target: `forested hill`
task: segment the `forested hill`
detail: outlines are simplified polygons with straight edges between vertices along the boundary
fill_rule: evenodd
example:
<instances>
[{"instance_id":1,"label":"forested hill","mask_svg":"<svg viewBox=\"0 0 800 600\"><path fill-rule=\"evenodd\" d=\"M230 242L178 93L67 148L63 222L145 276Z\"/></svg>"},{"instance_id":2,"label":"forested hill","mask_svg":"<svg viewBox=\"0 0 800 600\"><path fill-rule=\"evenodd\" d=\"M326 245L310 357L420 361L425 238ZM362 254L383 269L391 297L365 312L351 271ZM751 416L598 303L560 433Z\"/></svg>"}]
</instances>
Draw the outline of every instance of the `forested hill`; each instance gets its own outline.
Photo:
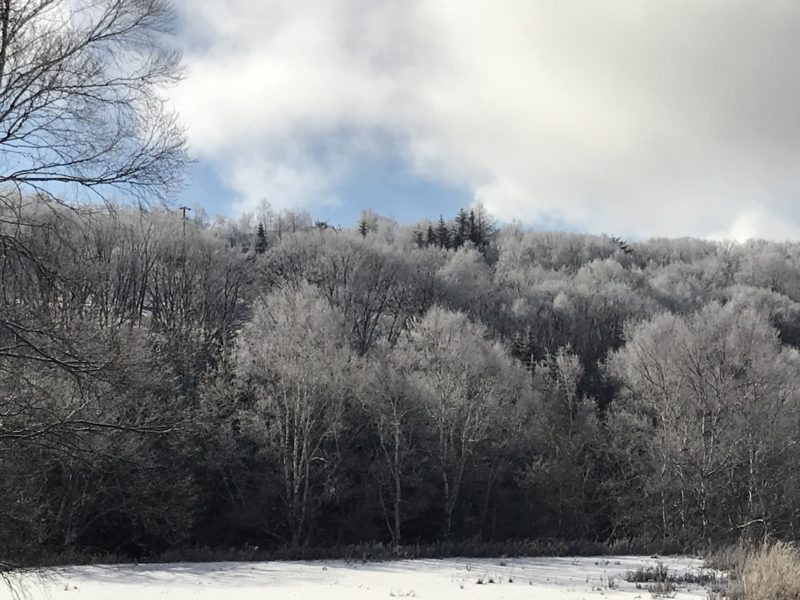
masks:
<instances>
[{"instance_id":1,"label":"forested hill","mask_svg":"<svg viewBox=\"0 0 800 600\"><path fill-rule=\"evenodd\" d=\"M350 228L333 228L302 213L262 214L231 221L162 210L75 210L34 198L0 225L0 557L24 563L49 554L106 552L134 558L197 545L220 548L338 545L377 540L398 544L531 538L667 541L680 549L766 532L796 539L800 526L800 244L757 242L738 244L685 239L626 242L609 236L542 232L494 224L481 209L406 227L368 212Z\"/></svg>"}]
</instances>

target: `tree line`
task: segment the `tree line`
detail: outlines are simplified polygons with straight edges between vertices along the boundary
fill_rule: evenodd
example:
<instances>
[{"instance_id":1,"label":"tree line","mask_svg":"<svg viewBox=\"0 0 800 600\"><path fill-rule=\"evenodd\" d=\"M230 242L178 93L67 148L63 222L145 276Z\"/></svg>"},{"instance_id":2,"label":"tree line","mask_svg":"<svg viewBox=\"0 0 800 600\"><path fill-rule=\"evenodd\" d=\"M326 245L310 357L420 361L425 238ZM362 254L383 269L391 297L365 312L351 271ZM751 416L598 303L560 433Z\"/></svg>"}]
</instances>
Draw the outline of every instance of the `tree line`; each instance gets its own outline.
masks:
<instances>
[{"instance_id":1,"label":"tree line","mask_svg":"<svg viewBox=\"0 0 800 600\"><path fill-rule=\"evenodd\" d=\"M276 212L265 202L238 219L212 218L199 209L181 214L158 207L179 188L188 158L184 130L165 102L164 88L181 77L180 57L169 39L176 18L167 0L6 0L0 10L0 573L9 565L99 554L133 558L189 548L308 548L377 541L399 546L463 540L641 540L674 549L698 548L748 535L798 538L798 427L800 244L756 241L738 244L687 239L632 241L610 236L531 231L515 224L498 227L478 205L454 215L405 226L366 210L352 229L314 220L302 210Z\"/></svg>"},{"instance_id":2,"label":"tree line","mask_svg":"<svg viewBox=\"0 0 800 600\"><path fill-rule=\"evenodd\" d=\"M539 232L512 225L496 226L481 208L481 239L468 229L460 244L419 244L419 234L438 224L402 225L367 211L353 228L329 227L299 213L275 215L268 207L235 220L121 206L75 209L41 195L21 195L0 221L0 555L21 563L52 555L108 553L135 558L198 545L212 548L337 546L373 540L401 546L451 540L563 539L641 540L683 549L765 534L798 537L800 376L800 244L755 241L741 244L684 239L627 242L610 236ZM467 209L443 224L453 238L470 218Z\"/></svg>"}]
</instances>

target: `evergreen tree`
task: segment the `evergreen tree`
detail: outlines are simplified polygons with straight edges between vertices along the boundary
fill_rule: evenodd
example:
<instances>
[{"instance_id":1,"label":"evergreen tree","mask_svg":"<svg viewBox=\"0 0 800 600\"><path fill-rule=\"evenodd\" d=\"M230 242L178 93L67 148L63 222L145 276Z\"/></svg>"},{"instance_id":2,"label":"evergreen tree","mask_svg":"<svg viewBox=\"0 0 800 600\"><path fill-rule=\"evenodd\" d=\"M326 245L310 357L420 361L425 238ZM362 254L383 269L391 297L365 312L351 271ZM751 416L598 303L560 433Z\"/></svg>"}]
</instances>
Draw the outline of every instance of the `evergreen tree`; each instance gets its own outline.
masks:
<instances>
[{"instance_id":1,"label":"evergreen tree","mask_svg":"<svg viewBox=\"0 0 800 600\"><path fill-rule=\"evenodd\" d=\"M452 247L458 249L469 239L470 230L469 221L469 217L464 208L461 208L456 216L453 230Z\"/></svg>"},{"instance_id":2,"label":"evergreen tree","mask_svg":"<svg viewBox=\"0 0 800 600\"><path fill-rule=\"evenodd\" d=\"M436 228L436 241L440 248L448 249L451 247L450 240L449 230L446 223L441 215L440 216L439 221Z\"/></svg>"},{"instance_id":3,"label":"evergreen tree","mask_svg":"<svg viewBox=\"0 0 800 600\"><path fill-rule=\"evenodd\" d=\"M414 233L414 241L417 247L421 248L427 245L424 232L420 230L416 230Z\"/></svg>"},{"instance_id":4,"label":"evergreen tree","mask_svg":"<svg viewBox=\"0 0 800 600\"><path fill-rule=\"evenodd\" d=\"M470 209L468 220L468 229L469 237L470 241L478 247L480 246L480 232L478 227L475 213L474 209Z\"/></svg>"},{"instance_id":5,"label":"evergreen tree","mask_svg":"<svg viewBox=\"0 0 800 600\"><path fill-rule=\"evenodd\" d=\"M255 246L255 250L257 254L262 254L266 251L267 247L267 239L265 229L263 222L259 222L258 227L257 234L257 238Z\"/></svg>"},{"instance_id":6,"label":"evergreen tree","mask_svg":"<svg viewBox=\"0 0 800 600\"><path fill-rule=\"evenodd\" d=\"M367 222L366 218L362 217L358 225L358 232L362 237L366 237L370 229L369 225Z\"/></svg>"},{"instance_id":7,"label":"evergreen tree","mask_svg":"<svg viewBox=\"0 0 800 600\"><path fill-rule=\"evenodd\" d=\"M428 246L437 245L438 241L437 240L436 234L431 224L428 225L427 234L426 245Z\"/></svg>"},{"instance_id":8,"label":"evergreen tree","mask_svg":"<svg viewBox=\"0 0 800 600\"><path fill-rule=\"evenodd\" d=\"M625 240L621 238L613 235L610 239L624 254L629 255L633 253L633 250Z\"/></svg>"},{"instance_id":9,"label":"evergreen tree","mask_svg":"<svg viewBox=\"0 0 800 600\"><path fill-rule=\"evenodd\" d=\"M489 245L496 232L496 227L491 217L486 210L481 204L477 204L469 213L470 237L471 240L479 251L484 252Z\"/></svg>"}]
</instances>

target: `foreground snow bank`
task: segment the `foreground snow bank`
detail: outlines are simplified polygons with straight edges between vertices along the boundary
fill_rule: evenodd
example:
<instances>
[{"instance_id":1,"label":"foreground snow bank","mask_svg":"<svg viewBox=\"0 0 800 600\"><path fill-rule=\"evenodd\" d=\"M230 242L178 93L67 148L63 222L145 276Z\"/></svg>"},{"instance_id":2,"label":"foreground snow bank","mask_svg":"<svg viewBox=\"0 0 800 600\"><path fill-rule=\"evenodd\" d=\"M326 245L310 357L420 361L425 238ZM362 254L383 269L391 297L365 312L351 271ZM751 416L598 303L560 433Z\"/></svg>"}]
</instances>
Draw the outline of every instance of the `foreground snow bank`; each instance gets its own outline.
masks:
<instances>
[{"instance_id":1,"label":"foreground snow bank","mask_svg":"<svg viewBox=\"0 0 800 600\"><path fill-rule=\"evenodd\" d=\"M626 572L663 563L671 573L678 575L702 570L702 561L688 557L666 558L623 556L569 558L467 559L416 560L375 563L349 563L338 561L305 562L148 564L58 568L20 577L30 599L146 600L151 598L188 599L321 599L341 600L387 598L472 599L522 599L553 600L608 597L620 600L650 599L651 593L623 580ZM706 598L706 591L699 585L679 586L675 599ZM12 598L8 590L0 589L0 599Z\"/></svg>"}]
</instances>

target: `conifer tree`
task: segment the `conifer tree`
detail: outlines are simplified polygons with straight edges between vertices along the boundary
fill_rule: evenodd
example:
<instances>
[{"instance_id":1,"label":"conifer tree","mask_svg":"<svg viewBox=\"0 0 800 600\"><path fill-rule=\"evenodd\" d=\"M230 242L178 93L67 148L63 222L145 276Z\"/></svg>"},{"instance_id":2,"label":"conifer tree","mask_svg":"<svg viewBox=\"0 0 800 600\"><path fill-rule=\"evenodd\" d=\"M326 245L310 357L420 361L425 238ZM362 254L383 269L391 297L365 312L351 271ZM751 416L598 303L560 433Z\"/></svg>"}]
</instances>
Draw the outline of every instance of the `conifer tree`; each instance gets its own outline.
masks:
<instances>
[{"instance_id":1,"label":"conifer tree","mask_svg":"<svg viewBox=\"0 0 800 600\"><path fill-rule=\"evenodd\" d=\"M435 231L434 232L433 226L429 224L428 227L426 237L427 237L426 242L427 246L437 245L438 243Z\"/></svg>"},{"instance_id":2,"label":"conifer tree","mask_svg":"<svg viewBox=\"0 0 800 600\"><path fill-rule=\"evenodd\" d=\"M613 235L610 239L624 254L629 255L633 253L633 250L625 240L621 238Z\"/></svg>"},{"instance_id":3,"label":"conifer tree","mask_svg":"<svg viewBox=\"0 0 800 600\"><path fill-rule=\"evenodd\" d=\"M480 246L480 232L478 227L475 213L474 209L470 209L468 220L468 225L469 237L470 241L478 247Z\"/></svg>"},{"instance_id":4,"label":"conifer tree","mask_svg":"<svg viewBox=\"0 0 800 600\"><path fill-rule=\"evenodd\" d=\"M461 208L456 216L453 230L452 245L453 248L460 248L469 238L470 229L469 224L469 218L464 208Z\"/></svg>"},{"instance_id":5,"label":"conifer tree","mask_svg":"<svg viewBox=\"0 0 800 600\"><path fill-rule=\"evenodd\" d=\"M496 232L496 227L490 215L481 204L477 204L475 208L471 209L469 215L470 238L480 252L485 252Z\"/></svg>"},{"instance_id":6,"label":"conifer tree","mask_svg":"<svg viewBox=\"0 0 800 600\"><path fill-rule=\"evenodd\" d=\"M436 241L440 248L448 249L451 248L449 231L446 223L441 215L440 216L439 221L436 228Z\"/></svg>"},{"instance_id":7,"label":"conifer tree","mask_svg":"<svg viewBox=\"0 0 800 600\"><path fill-rule=\"evenodd\" d=\"M369 224L367 222L366 218L362 217L358 225L358 232L362 237L366 237L370 230Z\"/></svg>"},{"instance_id":8,"label":"conifer tree","mask_svg":"<svg viewBox=\"0 0 800 600\"><path fill-rule=\"evenodd\" d=\"M262 254L266 251L267 247L267 239L265 229L263 222L259 222L258 227L257 234L257 238L255 246L255 250L257 254Z\"/></svg>"}]
</instances>

